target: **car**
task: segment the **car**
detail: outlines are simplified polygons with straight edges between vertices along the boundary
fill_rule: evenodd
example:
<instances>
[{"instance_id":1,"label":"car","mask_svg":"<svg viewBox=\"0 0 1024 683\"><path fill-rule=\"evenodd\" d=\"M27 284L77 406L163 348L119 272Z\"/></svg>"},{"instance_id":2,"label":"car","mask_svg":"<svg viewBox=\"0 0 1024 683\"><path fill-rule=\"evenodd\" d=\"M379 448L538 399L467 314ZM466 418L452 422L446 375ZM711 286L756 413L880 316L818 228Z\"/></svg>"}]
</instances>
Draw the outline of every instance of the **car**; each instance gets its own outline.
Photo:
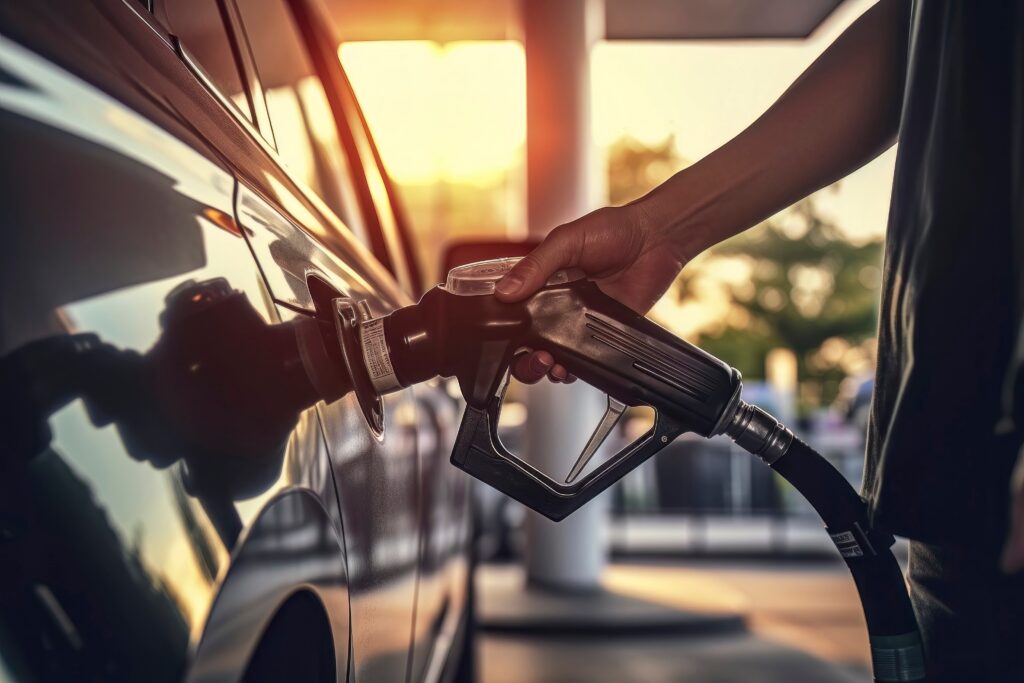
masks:
<instances>
[{"instance_id":1,"label":"car","mask_svg":"<svg viewBox=\"0 0 1024 683\"><path fill-rule=\"evenodd\" d=\"M439 380L383 396L365 412L346 384L333 325L340 304L375 317L415 301L423 285L407 223L341 65L327 15L316 0L55 0L0 4L0 180L3 200L0 275L0 681L454 680L472 673L472 498L467 476L448 464L460 407Z\"/></svg>"}]
</instances>

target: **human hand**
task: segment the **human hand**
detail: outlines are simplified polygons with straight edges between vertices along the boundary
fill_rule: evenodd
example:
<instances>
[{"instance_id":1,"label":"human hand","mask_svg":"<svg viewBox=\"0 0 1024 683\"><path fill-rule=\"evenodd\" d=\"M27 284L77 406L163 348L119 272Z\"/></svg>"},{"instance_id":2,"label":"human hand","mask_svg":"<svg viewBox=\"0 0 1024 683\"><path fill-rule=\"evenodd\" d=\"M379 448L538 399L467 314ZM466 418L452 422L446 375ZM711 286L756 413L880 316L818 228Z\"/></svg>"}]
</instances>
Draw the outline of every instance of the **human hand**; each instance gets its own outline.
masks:
<instances>
[{"instance_id":1,"label":"human hand","mask_svg":"<svg viewBox=\"0 0 1024 683\"><path fill-rule=\"evenodd\" d=\"M1024 569L1024 450L1022 450L1011 478L1011 488L1010 531L1004 549L1001 564L1004 572L1011 573Z\"/></svg>"},{"instance_id":2,"label":"human hand","mask_svg":"<svg viewBox=\"0 0 1024 683\"><path fill-rule=\"evenodd\" d=\"M646 313L668 289L688 259L646 213L639 203L626 206L603 208L556 228L527 256L520 261L496 286L496 295L500 300L509 302L521 300L533 294L559 269L580 268L607 294L640 313ZM570 382L574 380L547 350L536 350L519 356L513 367L513 375L522 382L534 383L547 376L554 382Z\"/></svg>"}]
</instances>

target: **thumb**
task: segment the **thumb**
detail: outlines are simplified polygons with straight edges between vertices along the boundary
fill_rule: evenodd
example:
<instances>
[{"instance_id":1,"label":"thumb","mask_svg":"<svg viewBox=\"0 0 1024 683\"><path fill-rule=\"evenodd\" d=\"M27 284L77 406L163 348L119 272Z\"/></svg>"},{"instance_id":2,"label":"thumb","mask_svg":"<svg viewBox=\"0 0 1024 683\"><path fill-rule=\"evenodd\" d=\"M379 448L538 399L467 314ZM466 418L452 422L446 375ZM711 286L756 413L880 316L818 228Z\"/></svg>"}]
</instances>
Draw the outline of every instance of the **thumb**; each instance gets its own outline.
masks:
<instances>
[{"instance_id":1,"label":"thumb","mask_svg":"<svg viewBox=\"0 0 1024 683\"><path fill-rule=\"evenodd\" d=\"M552 275L560 269L573 264L578 254L580 245L578 239L561 228L557 228L550 233L546 239L529 254L518 262L496 285L495 289L498 300L509 302L521 300L531 295L543 286Z\"/></svg>"}]
</instances>

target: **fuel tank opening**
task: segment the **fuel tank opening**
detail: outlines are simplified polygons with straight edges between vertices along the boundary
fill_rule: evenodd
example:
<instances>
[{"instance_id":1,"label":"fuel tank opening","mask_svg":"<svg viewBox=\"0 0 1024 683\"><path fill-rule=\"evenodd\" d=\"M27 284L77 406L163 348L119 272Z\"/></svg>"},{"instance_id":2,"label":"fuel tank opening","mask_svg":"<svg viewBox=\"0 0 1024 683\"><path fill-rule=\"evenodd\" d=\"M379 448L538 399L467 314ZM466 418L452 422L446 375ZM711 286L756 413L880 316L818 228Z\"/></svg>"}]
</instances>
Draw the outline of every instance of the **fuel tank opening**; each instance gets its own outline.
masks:
<instances>
[{"instance_id":1,"label":"fuel tank opening","mask_svg":"<svg viewBox=\"0 0 1024 683\"><path fill-rule=\"evenodd\" d=\"M384 427L384 413L381 393L367 369L367 362L364 354L362 328L369 318L368 311L349 298L339 298L334 300L335 324L345 366L361 410L370 428L378 438L382 435ZM386 343L381 335L380 343Z\"/></svg>"}]
</instances>

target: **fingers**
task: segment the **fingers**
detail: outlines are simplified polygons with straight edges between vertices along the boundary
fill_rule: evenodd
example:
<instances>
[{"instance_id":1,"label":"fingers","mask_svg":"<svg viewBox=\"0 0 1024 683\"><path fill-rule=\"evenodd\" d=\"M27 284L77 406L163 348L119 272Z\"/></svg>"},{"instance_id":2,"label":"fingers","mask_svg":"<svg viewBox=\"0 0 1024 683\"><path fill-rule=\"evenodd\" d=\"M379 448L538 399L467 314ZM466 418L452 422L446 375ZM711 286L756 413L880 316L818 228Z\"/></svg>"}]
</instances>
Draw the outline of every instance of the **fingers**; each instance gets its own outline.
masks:
<instances>
[{"instance_id":1,"label":"fingers","mask_svg":"<svg viewBox=\"0 0 1024 683\"><path fill-rule=\"evenodd\" d=\"M512 372L516 379L526 384L533 384L544 378L555 365L553 356L545 350L520 354L513 365Z\"/></svg>"},{"instance_id":2,"label":"fingers","mask_svg":"<svg viewBox=\"0 0 1024 683\"><path fill-rule=\"evenodd\" d=\"M512 375L523 384L535 384L546 376L552 381L558 383L573 383L576 379L563 366L556 364L552 355L545 351L537 351L521 354L515 361L512 368Z\"/></svg>"},{"instance_id":3,"label":"fingers","mask_svg":"<svg viewBox=\"0 0 1024 683\"><path fill-rule=\"evenodd\" d=\"M539 245L528 255L518 262L495 286L496 295L499 300L510 302L517 301L529 296L541 288L554 273L560 269L572 265L574 256L582 249L582 233L577 230L567 230L558 227Z\"/></svg>"},{"instance_id":4,"label":"fingers","mask_svg":"<svg viewBox=\"0 0 1024 683\"><path fill-rule=\"evenodd\" d=\"M578 267L591 277L606 278L630 268L644 253L651 230L643 229L627 207L605 207L554 229L531 253L519 261L496 285L496 296L500 301L513 302L529 297L544 285L557 270L570 267Z\"/></svg>"}]
</instances>

